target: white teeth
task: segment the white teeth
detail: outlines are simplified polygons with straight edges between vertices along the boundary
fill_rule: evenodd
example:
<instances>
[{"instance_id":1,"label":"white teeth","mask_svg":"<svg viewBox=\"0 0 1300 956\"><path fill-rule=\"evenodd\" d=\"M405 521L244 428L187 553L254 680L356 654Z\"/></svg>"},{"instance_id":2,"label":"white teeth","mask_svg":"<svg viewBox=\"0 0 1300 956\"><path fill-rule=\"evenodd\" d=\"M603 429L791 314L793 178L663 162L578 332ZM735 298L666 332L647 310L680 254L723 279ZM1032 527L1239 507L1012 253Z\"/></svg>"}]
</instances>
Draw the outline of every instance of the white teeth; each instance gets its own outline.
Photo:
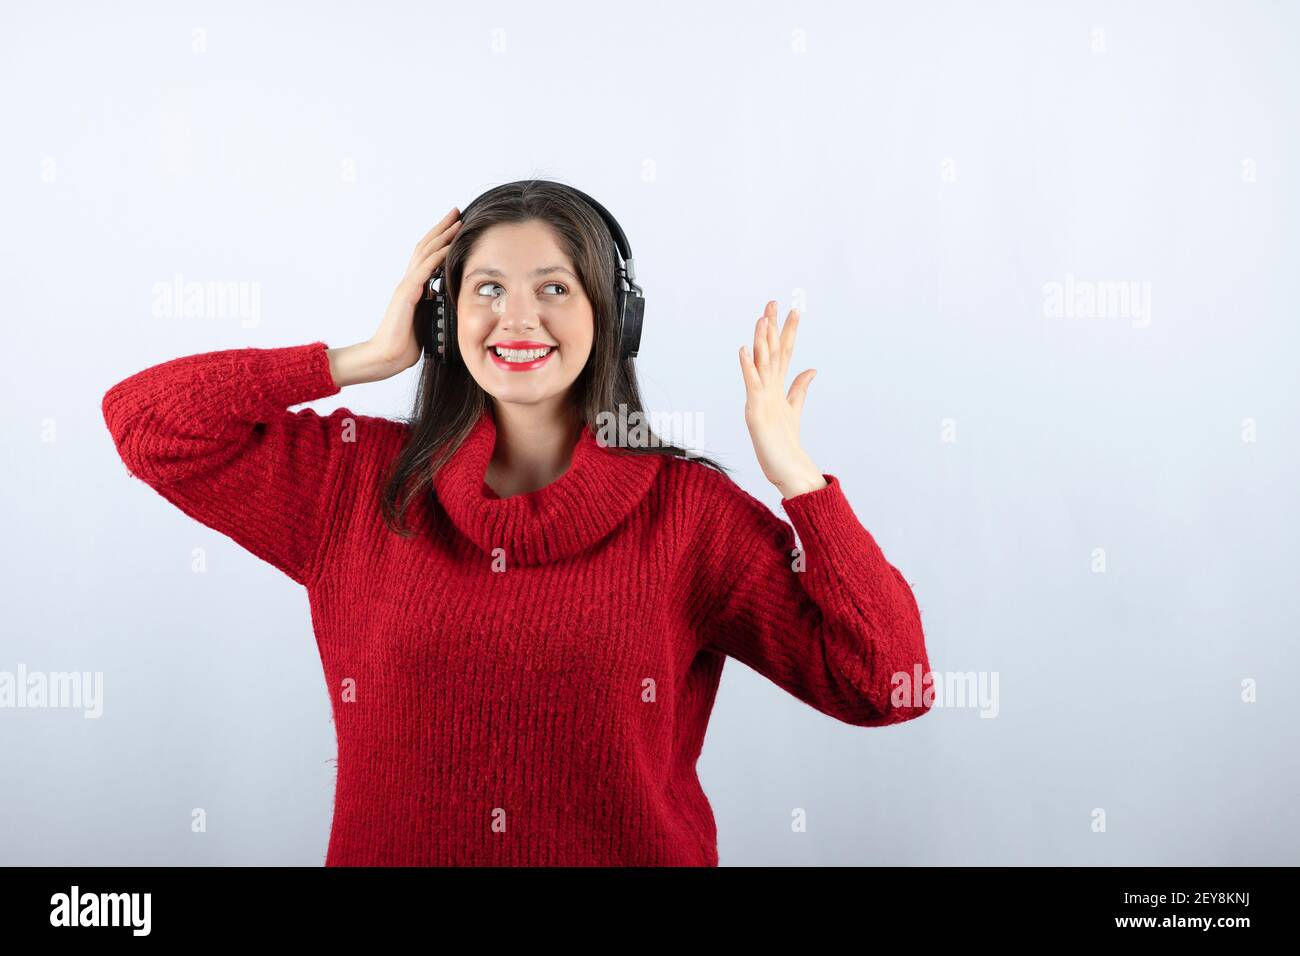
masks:
<instances>
[{"instance_id":1,"label":"white teeth","mask_svg":"<svg viewBox=\"0 0 1300 956\"><path fill-rule=\"evenodd\" d=\"M550 347L522 350L494 347L495 353L509 362L520 363L532 361L545 356L551 351Z\"/></svg>"}]
</instances>

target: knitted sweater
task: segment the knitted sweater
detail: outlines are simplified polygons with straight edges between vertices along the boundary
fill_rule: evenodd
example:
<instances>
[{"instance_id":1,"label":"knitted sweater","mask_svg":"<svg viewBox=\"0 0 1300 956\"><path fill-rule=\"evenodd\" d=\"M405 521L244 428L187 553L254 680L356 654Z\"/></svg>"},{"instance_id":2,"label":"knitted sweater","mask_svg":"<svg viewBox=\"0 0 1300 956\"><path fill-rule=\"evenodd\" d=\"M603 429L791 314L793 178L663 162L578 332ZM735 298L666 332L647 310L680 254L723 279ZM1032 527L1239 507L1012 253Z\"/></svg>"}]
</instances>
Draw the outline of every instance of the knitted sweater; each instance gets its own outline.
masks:
<instances>
[{"instance_id":1,"label":"knitted sweater","mask_svg":"<svg viewBox=\"0 0 1300 956\"><path fill-rule=\"evenodd\" d=\"M910 588L855 516L833 474L824 488L781 501L794 529L724 475L691 460L617 451L583 429L565 474L541 490L501 500L483 481L496 436L488 413L406 513L417 534L406 539L386 529L378 505L386 469L411 434L407 424L339 409L327 415L288 407L337 394L323 342L288 347L231 349L181 357L138 372L110 388L101 403L107 427L128 470L192 518L230 538L307 589L315 637L332 706L338 749L336 791L326 865L718 865L716 825L695 769L726 656L741 661L816 710L849 724L873 728L920 717L931 705L892 693L891 676L929 673L920 613Z\"/></svg>"}]
</instances>

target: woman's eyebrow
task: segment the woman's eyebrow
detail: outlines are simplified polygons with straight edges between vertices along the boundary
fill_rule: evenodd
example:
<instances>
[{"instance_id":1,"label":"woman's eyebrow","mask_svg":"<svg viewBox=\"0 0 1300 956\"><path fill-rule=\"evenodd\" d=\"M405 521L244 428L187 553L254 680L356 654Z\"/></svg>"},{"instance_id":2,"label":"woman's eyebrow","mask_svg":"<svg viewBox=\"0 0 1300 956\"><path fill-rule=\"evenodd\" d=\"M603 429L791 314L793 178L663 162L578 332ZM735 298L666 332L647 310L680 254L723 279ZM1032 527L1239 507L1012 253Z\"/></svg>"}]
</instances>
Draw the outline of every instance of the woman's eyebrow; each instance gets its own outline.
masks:
<instances>
[{"instance_id":1,"label":"woman's eyebrow","mask_svg":"<svg viewBox=\"0 0 1300 956\"><path fill-rule=\"evenodd\" d=\"M566 274L577 280L577 276L562 266L549 266L539 268L533 271L532 276L539 276L558 272ZM466 274L466 278L480 273L486 275L494 277L503 277L507 274L501 270L493 267L479 267Z\"/></svg>"}]
</instances>

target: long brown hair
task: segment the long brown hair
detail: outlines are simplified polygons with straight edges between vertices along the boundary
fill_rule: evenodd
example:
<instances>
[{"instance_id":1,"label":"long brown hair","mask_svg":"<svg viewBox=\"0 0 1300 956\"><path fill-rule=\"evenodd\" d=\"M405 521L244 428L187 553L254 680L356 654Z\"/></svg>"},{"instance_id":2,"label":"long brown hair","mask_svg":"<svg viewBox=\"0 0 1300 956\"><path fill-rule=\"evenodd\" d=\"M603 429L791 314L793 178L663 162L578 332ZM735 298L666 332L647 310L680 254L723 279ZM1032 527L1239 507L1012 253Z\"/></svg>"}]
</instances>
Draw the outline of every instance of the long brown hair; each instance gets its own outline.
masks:
<instances>
[{"instance_id":1,"label":"long brown hair","mask_svg":"<svg viewBox=\"0 0 1300 956\"><path fill-rule=\"evenodd\" d=\"M548 224L572 262L594 310L594 340L588 361L568 392L575 418L594 430L605 415L630 419L635 411L647 422L647 443L622 446L617 450L635 454L658 454L691 459L726 474L727 469L716 461L664 442L649 429L640 394L633 359L620 359L615 325L616 247L603 219L583 200L560 183L530 178L498 186L479 196L463 213L461 227L450 244L443 268L442 291L455 303L466 262L478 238L494 225L539 220ZM435 472L457 451L483 412L491 409L490 398L468 372L462 359L444 365L425 355L413 412L406 420L412 437L392 463L380 502L385 521L392 530L406 537L414 533L403 526L406 509L414 496L431 492ZM449 353L458 349L455 340L447 342Z\"/></svg>"}]
</instances>

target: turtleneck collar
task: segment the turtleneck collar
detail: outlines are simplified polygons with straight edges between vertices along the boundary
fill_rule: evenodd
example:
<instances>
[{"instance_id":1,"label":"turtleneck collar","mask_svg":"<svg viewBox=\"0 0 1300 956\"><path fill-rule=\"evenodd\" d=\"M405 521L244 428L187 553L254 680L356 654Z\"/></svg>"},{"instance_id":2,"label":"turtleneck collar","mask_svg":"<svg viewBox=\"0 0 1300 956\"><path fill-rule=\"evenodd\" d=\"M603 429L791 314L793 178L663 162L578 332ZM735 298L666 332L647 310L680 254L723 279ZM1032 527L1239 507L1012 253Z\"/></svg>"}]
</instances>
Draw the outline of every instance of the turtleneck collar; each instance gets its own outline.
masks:
<instances>
[{"instance_id":1,"label":"turtleneck collar","mask_svg":"<svg viewBox=\"0 0 1300 956\"><path fill-rule=\"evenodd\" d=\"M542 489L501 500L484 481L498 435L492 413L484 411L461 446L433 477L434 492L456 528L487 554L501 547L508 563L519 565L547 564L576 554L608 535L645 497L663 462L659 454L635 454L600 445L593 431L584 425L573 451L571 462L565 473Z\"/></svg>"}]
</instances>

